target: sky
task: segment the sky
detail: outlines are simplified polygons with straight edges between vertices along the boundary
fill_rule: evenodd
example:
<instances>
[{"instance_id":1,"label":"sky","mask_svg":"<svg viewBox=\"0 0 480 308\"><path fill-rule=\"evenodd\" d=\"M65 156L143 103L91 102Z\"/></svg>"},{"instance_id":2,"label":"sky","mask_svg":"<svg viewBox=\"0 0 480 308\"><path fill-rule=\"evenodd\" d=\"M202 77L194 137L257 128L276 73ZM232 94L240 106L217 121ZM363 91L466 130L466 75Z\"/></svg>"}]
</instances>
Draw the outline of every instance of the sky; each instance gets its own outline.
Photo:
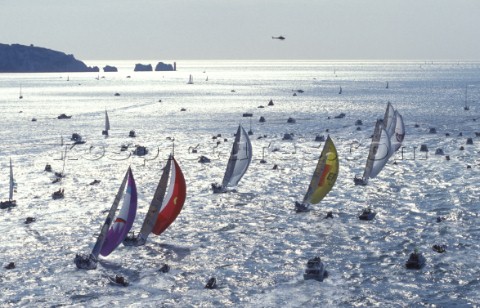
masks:
<instances>
[{"instance_id":1,"label":"sky","mask_svg":"<svg viewBox=\"0 0 480 308\"><path fill-rule=\"evenodd\" d=\"M0 43L9 44L16 43L44 47L72 54L79 60L101 60L105 59L128 60L144 59L161 60L259 59L354 60L480 60L480 0L241 0L4 0L0 0ZM271 39L280 35L286 37L284 41Z\"/></svg>"}]
</instances>

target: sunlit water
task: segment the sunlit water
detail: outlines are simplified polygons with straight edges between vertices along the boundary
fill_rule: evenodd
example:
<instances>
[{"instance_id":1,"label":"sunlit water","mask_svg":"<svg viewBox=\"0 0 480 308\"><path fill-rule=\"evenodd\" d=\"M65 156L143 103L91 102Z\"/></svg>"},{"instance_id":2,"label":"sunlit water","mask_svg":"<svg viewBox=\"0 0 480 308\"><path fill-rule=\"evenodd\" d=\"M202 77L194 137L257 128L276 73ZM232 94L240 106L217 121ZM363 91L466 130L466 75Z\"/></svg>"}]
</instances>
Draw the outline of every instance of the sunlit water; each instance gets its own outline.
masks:
<instances>
[{"instance_id":1,"label":"sunlit water","mask_svg":"<svg viewBox=\"0 0 480 308\"><path fill-rule=\"evenodd\" d=\"M88 65L117 65L119 73L0 74L0 101L2 128L0 132L1 200L8 198L8 164L11 157L18 186L15 196L18 207L0 212L1 306L117 305L182 307L243 306L255 307L312 306L345 306L480 305L479 216L479 137L480 63L382 62L178 61L176 72L133 72L134 62L100 61ZM91 250L126 169L131 164L139 193L139 208L133 230L139 230L169 152L174 152L187 180L187 201L179 217L163 235L150 237L146 246L135 248L122 246L101 261L96 271L77 270L73 262L74 254ZM354 187L352 178L363 171L376 118L382 118L388 101L404 116L407 132L402 155L399 150L380 174L365 187ZM309 213L295 214L293 203L304 196L323 144L314 141L316 134L331 134L340 156L340 175L331 193ZM221 181L238 123L253 131L254 160L235 193L212 195L209 184ZM308 258L321 256L331 276L324 281L304 280L302 275ZM406 270L403 264L415 247L424 253L428 264L419 271ZM378 213L374 221L362 222L357 218L362 208L370 204ZM67 175L60 183L52 184L53 174L42 171L47 163ZM121 274L131 283L128 287L113 286L106 277ZM150 151L146 157L128 156L134 144L145 145ZM105 108L109 114L112 129L108 138L102 136ZM84 145L70 146L72 133L79 133L87 141ZM217 277L218 290L203 289L209 277ZM433 244L447 244L447 252L440 255L431 249ZM65 199L52 201L51 194L63 186ZM210 164L198 164L200 154L213 159ZM171 266L169 274L157 271L165 262ZM2 267L13 260L17 268L8 271ZM293 133L294 141L282 141L284 133ZM33 224L23 224L28 215L37 218ZM433 153L440 147L451 159ZM333 211L335 219L324 219L327 210ZM73 116L68 120L56 119L62 113ZM418 151L423 143L429 147L428 153ZM121 144L130 145L128 152L120 152ZM137 138L128 138L129 130L136 130ZM98 186L88 185L94 178L102 181ZM464 111L466 86L469 111ZM364 121L360 131L354 124L356 120ZM296 118L296 124L287 124L288 117ZM252 118L241 117L245 112L254 113ZM190 73L195 84L186 85ZM67 160L61 159L67 143ZM347 115L342 119L333 118L342 112ZM259 116L267 118L265 123L258 123ZM473 145L466 145L467 138L473 138ZM447 218L438 224L437 216ZM275 106L266 106L271 98ZM433 126L437 134L428 133ZM18 98L21 87L23 99Z\"/></svg>"}]
</instances>

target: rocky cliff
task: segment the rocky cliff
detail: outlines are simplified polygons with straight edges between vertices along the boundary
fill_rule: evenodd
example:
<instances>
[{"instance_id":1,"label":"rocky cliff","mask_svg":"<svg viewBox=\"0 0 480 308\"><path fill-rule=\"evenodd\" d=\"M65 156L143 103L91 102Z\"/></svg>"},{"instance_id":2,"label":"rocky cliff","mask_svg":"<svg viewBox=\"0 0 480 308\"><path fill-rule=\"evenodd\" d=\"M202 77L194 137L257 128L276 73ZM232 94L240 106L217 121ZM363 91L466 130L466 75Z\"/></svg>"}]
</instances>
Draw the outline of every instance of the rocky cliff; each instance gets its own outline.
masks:
<instances>
[{"instance_id":1,"label":"rocky cliff","mask_svg":"<svg viewBox=\"0 0 480 308\"><path fill-rule=\"evenodd\" d=\"M151 64L143 64L139 63L135 65L134 71L152 71L153 69Z\"/></svg>"},{"instance_id":2,"label":"rocky cliff","mask_svg":"<svg viewBox=\"0 0 480 308\"><path fill-rule=\"evenodd\" d=\"M155 68L155 71L174 71L174 66L170 64L167 64L163 62L158 62L158 63Z\"/></svg>"},{"instance_id":3,"label":"rocky cliff","mask_svg":"<svg viewBox=\"0 0 480 308\"><path fill-rule=\"evenodd\" d=\"M7 45L9 44L0 44L0 72L28 73L33 72L99 72L99 67L88 67L81 61L75 59L73 55L68 55L62 52L52 50L40 47L36 47L32 45L28 46L17 44Z\"/></svg>"}]
</instances>

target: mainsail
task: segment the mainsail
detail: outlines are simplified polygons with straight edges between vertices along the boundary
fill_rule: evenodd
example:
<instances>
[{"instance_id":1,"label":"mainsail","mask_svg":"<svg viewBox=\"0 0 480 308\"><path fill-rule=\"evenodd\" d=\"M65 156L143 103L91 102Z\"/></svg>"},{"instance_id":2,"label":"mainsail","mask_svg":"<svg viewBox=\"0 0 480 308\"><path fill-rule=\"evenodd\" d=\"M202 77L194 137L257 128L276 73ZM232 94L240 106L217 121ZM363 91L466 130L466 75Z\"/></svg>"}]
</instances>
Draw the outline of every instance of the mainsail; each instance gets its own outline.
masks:
<instances>
[{"instance_id":1,"label":"mainsail","mask_svg":"<svg viewBox=\"0 0 480 308\"><path fill-rule=\"evenodd\" d=\"M110 125L108 114L106 109L105 111L105 128L102 132L102 135L108 136L109 135Z\"/></svg>"},{"instance_id":2,"label":"mainsail","mask_svg":"<svg viewBox=\"0 0 480 308\"><path fill-rule=\"evenodd\" d=\"M232 188L236 186L246 172L252 159L252 146L248 135L244 129L241 125L239 125L232 148L230 156L224 176L221 187L218 187L215 191L215 183L213 186L215 192L225 192L227 188Z\"/></svg>"},{"instance_id":3,"label":"mainsail","mask_svg":"<svg viewBox=\"0 0 480 308\"><path fill-rule=\"evenodd\" d=\"M385 165L389 157L389 153L391 146L390 142L390 138L385 129L383 123L381 119L377 120L367 160L366 165L362 179L367 183L369 178L374 178L378 175Z\"/></svg>"},{"instance_id":4,"label":"mainsail","mask_svg":"<svg viewBox=\"0 0 480 308\"><path fill-rule=\"evenodd\" d=\"M98 261L98 257L107 237L107 233L111 225L117 209L123 195L125 188L127 184L127 180L131 177L133 182L133 177L132 172L130 166L125 175L118 191L116 195L113 203L109 211L96 242L90 254L86 255L77 254L74 261L77 267L81 269L95 269ZM134 182L133 183L132 188L134 188ZM135 198L136 196L136 188L135 190ZM134 201L136 204L136 197Z\"/></svg>"},{"instance_id":5,"label":"mainsail","mask_svg":"<svg viewBox=\"0 0 480 308\"><path fill-rule=\"evenodd\" d=\"M127 237L123 242L124 245L132 246L131 245L137 246L144 245L149 235L152 231L158 218L158 214L162 207L165 194L167 190L168 179L169 179L173 156L171 155L168 160L167 165L163 168L163 172L154 194L153 198L144 221L140 230L140 234L136 237Z\"/></svg>"},{"instance_id":6,"label":"mainsail","mask_svg":"<svg viewBox=\"0 0 480 308\"><path fill-rule=\"evenodd\" d=\"M388 135L392 136L395 130L396 124L397 123L395 114L395 110L390 102L389 103L388 101L387 108L384 115L383 124Z\"/></svg>"},{"instance_id":7,"label":"mainsail","mask_svg":"<svg viewBox=\"0 0 480 308\"><path fill-rule=\"evenodd\" d=\"M13 173L12 161L10 158L10 165L9 184L9 197L8 201L1 201L0 204L0 208L3 209L11 208L16 206L16 202L17 201L13 200L13 194L16 187L16 184L14 180Z\"/></svg>"},{"instance_id":8,"label":"mainsail","mask_svg":"<svg viewBox=\"0 0 480 308\"><path fill-rule=\"evenodd\" d=\"M395 111L395 116L396 124L394 133L390 136L391 144L392 154L400 148L404 139L405 135L405 127L402 115L397 111Z\"/></svg>"},{"instance_id":9,"label":"mainsail","mask_svg":"<svg viewBox=\"0 0 480 308\"><path fill-rule=\"evenodd\" d=\"M110 129L110 124L108 114L106 110L105 111L105 130L108 132Z\"/></svg>"},{"instance_id":10,"label":"mainsail","mask_svg":"<svg viewBox=\"0 0 480 308\"><path fill-rule=\"evenodd\" d=\"M304 203L317 204L325 197L335 184L339 170L339 163L337 151L331 138L328 136L320 156L309 186L303 200Z\"/></svg>"},{"instance_id":11,"label":"mainsail","mask_svg":"<svg viewBox=\"0 0 480 308\"><path fill-rule=\"evenodd\" d=\"M155 225L152 232L157 235L159 235L169 227L173 222L179 214L183 207L186 197L186 184L185 179L180 167L172 155L171 158L173 160L172 173L170 180L168 191L158 215Z\"/></svg>"}]
</instances>

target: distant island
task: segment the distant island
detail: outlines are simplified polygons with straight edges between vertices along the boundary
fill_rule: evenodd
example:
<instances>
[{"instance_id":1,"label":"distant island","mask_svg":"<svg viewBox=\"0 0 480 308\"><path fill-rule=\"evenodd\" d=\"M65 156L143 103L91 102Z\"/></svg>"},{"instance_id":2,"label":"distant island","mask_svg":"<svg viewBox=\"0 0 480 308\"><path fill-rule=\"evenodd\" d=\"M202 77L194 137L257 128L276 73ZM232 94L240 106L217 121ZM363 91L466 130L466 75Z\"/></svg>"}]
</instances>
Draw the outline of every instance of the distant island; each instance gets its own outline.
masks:
<instances>
[{"instance_id":1,"label":"distant island","mask_svg":"<svg viewBox=\"0 0 480 308\"><path fill-rule=\"evenodd\" d=\"M118 72L118 69L114 66L106 65L103 69L104 72Z\"/></svg>"},{"instance_id":2,"label":"distant island","mask_svg":"<svg viewBox=\"0 0 480 308\"><path fill-rule=\"evenodd\" d=\"M155 68L155 71L176 71L176 63L175 61L173 65L171 64L167 64L163 62L158 62ZM151 64L143 64L139 63L135 65L134 71L153 71L153 68Z\"/></svg>"},{"instance_id":3,"label":"distant island","mask_svg":"<svg viewBox=\"0 0 480 308\"><path fill-rule=\"evenodd\" d=\"M89 67L79 60L75 59L73 55L68 55L62 52L52 50L46 48L16 44L9 45L0 43L0 73L18 73L63 72L99 72L99 67Z\"/></svg>"},{"instance_id":4,"label":"distant island","mask_svg":"<svg viewBox=\"0 0 480 308\"><path fill-rule=\"evenodd\" d=\"M139 63L135 65L134 71L152 71L153 69L151 64L141 64Z\"/></svg>"},{"instance_id":5,"label":"distant island","mask_svg":"<svg viewBox=\"0 0 480 308\"><path fill-rule=\"evenodd\" d=\"M173 65L171 64L167 64L163 62L158 62L155 68L155 71L176 71L176 63L175 61Z\"/></svg>"}]
</instances>

